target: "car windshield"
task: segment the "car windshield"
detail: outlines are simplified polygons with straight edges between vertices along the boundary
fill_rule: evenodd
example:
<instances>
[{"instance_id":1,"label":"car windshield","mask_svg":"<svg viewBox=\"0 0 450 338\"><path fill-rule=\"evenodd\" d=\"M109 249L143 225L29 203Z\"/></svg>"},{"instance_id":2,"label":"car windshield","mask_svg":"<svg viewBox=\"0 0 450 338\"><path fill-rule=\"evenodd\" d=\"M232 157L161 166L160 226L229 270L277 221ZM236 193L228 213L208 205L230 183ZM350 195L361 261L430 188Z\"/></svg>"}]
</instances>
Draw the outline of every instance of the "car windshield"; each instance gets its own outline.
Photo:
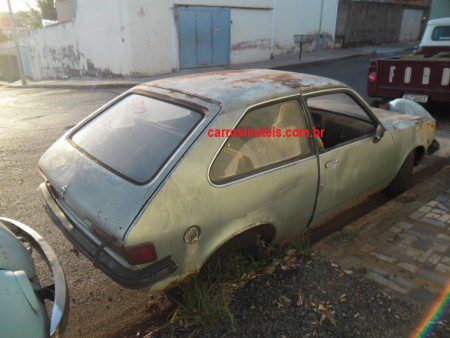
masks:
<instances>
[{"instance_id":1,"label":"car windshield","mask_svg":"<svg viewBox=\"0 0 450 338\"><path fill-rule=\"evenodd\" d=\"M432 34L432 40L439 41L449 41L450 39L450 26L437 26L439 27L435 27Z\"/></svg>"},{"instance_id":2,"label":"car windshield","mask_svg":"<svg viewBox=\"0 0 450 338\"><path fill-rule=\"evenodd\" d=\"M125 97L104 111L74 133L71 139L75 144L92 157L119 173L138 183L143 183L150 180L183 140L195 126L201 118L201 114L189 109L145 96L132 94Z\"/></svg>"}]
</instances>

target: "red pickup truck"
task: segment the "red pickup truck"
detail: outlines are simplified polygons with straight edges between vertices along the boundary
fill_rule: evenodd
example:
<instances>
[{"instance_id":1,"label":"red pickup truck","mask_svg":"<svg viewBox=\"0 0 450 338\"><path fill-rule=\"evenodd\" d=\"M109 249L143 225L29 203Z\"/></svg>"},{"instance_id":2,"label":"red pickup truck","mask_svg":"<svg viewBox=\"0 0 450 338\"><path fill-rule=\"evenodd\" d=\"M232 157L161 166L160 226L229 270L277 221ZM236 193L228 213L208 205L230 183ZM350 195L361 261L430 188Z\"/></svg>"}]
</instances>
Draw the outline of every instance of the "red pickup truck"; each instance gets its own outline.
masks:
<instances>
[{"instance_id":1,"label":"red pickup truck","mask_svg":"<svg viewBox=\"0 0 450 338\"><path fill-rule=\"evenodd\" d=\"M369 97L385 99L406 98L423 104L436 102L437 103L450 103L450 18L429 20L421 42L418 48L413 55L389 58L383 58L371 60L368 75L368 84L367 89Z\"/></svg>"}]
</instances>

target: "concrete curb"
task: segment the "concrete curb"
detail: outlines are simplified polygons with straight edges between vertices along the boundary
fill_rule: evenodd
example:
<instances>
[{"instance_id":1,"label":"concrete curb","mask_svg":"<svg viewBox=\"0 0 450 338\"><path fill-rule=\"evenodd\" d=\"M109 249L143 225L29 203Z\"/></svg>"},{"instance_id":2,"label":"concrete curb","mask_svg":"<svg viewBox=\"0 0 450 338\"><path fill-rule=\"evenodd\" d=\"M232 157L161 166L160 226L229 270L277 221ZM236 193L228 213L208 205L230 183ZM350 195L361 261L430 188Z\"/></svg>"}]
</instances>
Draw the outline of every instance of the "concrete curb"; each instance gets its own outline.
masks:
<instances>
[{"instance_id":1,"label":"concrete curb","mask_svg":"<svg viewBox=\"0 0 450 338\"><path fill-rule=\"evenodd\" d=\"M114 83L94 84L96 85L88 84L59 84L61 83L55 84L33 84L25 86L18 86L10 85L4 87L19 89L69 89L78 90L103 89L126 88L130 88L138 85L143 82L137 82L133 83L127 82L128 83L118 82L119 83Z\"/></svg>"},{"instance_id":2,"label":"concrete curb","mask_svg":"<svg viewBox=\"0 0 450 338\"><path fill-rule=\"evenodd\" d=\"M331 63L332 62L336 62L353 59L358 58L364 56L374 55L375 54L371 52L369 53L362 52L357 54L338 57L334 58L319 60L315 60L308 62L301 62L289 64L290 65L277 66L269 68L270 69L276 69L281 70L293 67L304 67L315 66L323 64Z\"/></svg>"},{"instance_id":3,"label":"concrete curb","mask_svg":"<svg viewBox=\"0 0 450 338\"><path fill-rule=\"evenodd\" d=\"M104 89L130 88L149 81L117 81L117 83L109 82L101 83L101 79L97 84L89 83L93 80L87 80L83 82L78 83L80 84L72 83L63 84L62 81L57 81L53 84L49 83L45 83L41 84L37 83L28 84L27 86L23 87L19 85L0 83L0 87L14 88L19 89L71 89L75 90ZM283 65L274 65L266 68L271 69L276 69L281 70L293 67L307 67L357 58L364 56L375 55L373 52L362 52L354 54L320 60L304 61L294 62ZM165 76L165 78L183 74L173 73ZM228 70L239 69L245 69L241 67L231 67L226 69ZM254 66L248 68L259 68ZM157 80L158 76L155 76L155 80Z\"/></svg>"}]
</instances>

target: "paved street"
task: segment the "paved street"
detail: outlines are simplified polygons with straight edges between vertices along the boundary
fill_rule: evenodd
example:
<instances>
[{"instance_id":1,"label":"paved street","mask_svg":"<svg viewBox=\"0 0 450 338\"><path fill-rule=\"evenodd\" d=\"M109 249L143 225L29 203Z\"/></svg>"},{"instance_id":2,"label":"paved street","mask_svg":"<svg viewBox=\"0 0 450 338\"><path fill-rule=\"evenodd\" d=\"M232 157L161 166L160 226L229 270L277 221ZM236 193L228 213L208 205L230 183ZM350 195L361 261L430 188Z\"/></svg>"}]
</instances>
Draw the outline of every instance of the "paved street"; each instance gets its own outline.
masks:
<instances>
[{"instance_id":1,"label":"paved street","mask_svg":"<svg viewBox=\"0 0 450 338\"><path fill-rule=\"evenodd\" d=\"M67 337L90 336L100 336L107 327L109 332L113 332L125 323L142 321L151 315L146 310L146 306L151 300L151 295L123 289L99 272L82 255L78 256L72 251L69 243L50 221L42 207L37 188L41 180L36 169L37 162L44 151L69 128L97 108L123 91L119 89L109 90L61 90L0 88L0 186L0 215L14 218L30 225L43 235L55 249L66 273L71 297L70 302L71 310L67 333ZM344 82L354 87L364 96L367 70L368 57L304 68L300 71L327 76ZM450 148L448 144L450 127L449 117L442 113L438 113L440 141L443 146L437 156L446 157Z\"/></svg>"}]
</instances>

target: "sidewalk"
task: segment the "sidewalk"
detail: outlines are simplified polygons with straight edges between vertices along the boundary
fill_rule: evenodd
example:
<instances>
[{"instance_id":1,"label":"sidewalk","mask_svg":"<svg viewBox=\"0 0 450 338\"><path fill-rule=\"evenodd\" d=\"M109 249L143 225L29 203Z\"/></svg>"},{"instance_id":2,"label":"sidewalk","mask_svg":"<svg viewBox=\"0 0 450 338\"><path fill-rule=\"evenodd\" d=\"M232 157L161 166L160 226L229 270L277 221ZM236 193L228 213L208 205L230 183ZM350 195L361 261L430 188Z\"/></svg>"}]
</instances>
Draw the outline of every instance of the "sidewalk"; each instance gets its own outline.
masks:
<instances>
[{"instance_id":1,"label":"sidewalk","mask_svg":"<svg viewBox=\"0 0 450 338\"><path fill-rule=\"evenodd\" d=\"M429 307L435 302L448 286L450 282L450 180L450 166L446 166L437 173L401 195L347 226L343 230L332 235L315 245L316 249L322 254L343 267L347 273L352 274L357 272L416 303ZM446 308L444 316L450 316L450 309Z\"/></svg>"},{"instance_id":2,"label":"sidewalk","mask_svg":"<svg viewBox=\"0 0 450 338\"><path fill-rule=\"evenodd\" d=\"M64 80L51 80L35 81L29 80L26 88L51 88L78 89L127 88L158 79L196 73L250 68L263 69L274 69L292 66L307 66L359 57L366 55L396 55L413 49L418 42L400 43L385 45L341 49L321 51L317 53L312 52L308 53L304 52L300 61L297 54L293 55L284 55L278 56L273 59L265 61L237 64L226 66L210 67L187 69L183 69L173 73L149 77L135 78L72 78ZM0 82L0 87L3 86L15 88L22 88L20 80L13 83Z\"/></svg>"}]
</instances>

